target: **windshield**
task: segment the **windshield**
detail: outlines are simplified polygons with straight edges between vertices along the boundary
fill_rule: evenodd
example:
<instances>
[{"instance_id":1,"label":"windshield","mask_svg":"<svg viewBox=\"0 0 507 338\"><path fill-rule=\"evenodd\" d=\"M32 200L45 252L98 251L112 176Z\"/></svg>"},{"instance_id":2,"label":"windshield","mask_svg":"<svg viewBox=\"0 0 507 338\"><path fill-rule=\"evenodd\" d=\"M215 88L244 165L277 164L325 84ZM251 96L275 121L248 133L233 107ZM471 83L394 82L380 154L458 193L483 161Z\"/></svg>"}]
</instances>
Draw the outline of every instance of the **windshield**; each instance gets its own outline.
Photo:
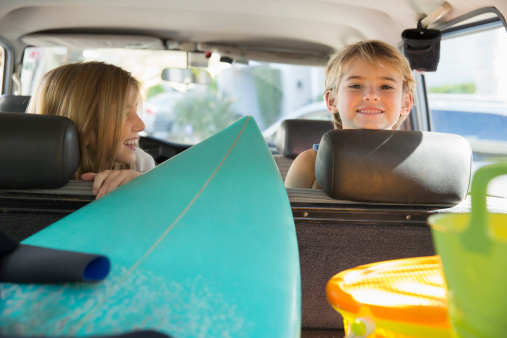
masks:
<instances>
[{"instance_id":1,"label":"windshield","mask_svg":"<svg viewBox=\"0 0 507 338\"><path fill-rule=\"evenodd\" d=\"M32 95L42 75L54 68L67 63L98 60L117 65L132 73L142 84L143 110L141 116L146 126L144 134L181 144L195 144L214 134L247 114L253 116L268 142L272 144L278 124L286 117L331 119L322 101L324 78L324 68L319 67L266 63L251 61L247 63L229 63L216 54L202 55L199 66L209 73L211 80L208 84L188 83L180 83L162 80L161 74L165 68L186 68L189 63L188 53L180 51L120 49L92 49L57 47L32 47L25 50L21 75L21 95Z\"/></svg>"}]
</instances>

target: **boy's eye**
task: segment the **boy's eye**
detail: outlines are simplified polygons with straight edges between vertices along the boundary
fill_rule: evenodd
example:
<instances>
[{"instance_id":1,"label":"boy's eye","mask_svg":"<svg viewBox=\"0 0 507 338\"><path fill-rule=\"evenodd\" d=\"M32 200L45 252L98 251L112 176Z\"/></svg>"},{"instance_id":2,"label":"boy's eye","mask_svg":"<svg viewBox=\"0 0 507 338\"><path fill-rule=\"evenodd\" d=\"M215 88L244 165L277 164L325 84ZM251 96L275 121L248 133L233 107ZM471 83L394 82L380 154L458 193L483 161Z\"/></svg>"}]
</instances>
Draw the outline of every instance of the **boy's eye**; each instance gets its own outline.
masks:
<instances>
[{"instance_id":1,"label":"boy's eye","mask_svg":"<svg viewBox=\"0 0 507 338\"><path fill-rule=\"evenodd\" d=\"M361 85L357 84L352 84L348 86L350 87L348 88L360 89L361 87Z\"/></svg>"},{"instance_id":2,"label":"boy's eye","mask_svg":"<svg viewBox=\"0 0 507 338\"><path fill-rule=\"evenodd\" d=\"M389 85L382 85L381 88L382 90L386 90L393 89L393 87Z\"/></svg>"}]
</instances>

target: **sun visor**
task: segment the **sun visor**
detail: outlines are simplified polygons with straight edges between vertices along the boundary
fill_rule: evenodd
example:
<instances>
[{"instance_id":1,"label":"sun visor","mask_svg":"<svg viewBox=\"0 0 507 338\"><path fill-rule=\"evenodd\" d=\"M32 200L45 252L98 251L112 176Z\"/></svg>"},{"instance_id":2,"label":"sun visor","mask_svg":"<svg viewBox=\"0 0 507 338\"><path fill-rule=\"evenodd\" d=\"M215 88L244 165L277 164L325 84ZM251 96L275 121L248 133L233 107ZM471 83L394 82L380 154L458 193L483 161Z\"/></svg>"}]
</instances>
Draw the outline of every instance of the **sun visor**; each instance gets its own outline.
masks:
<instances>
[{"instance_id":1,"label":"sun visor","mask_svg":"<svg viewBox=\"0 0 507 338\"><path fill-rule=\"evenodd\" d=\"M37 47L58 46L66 47L97 48L120 48L143 49L150 49L161 50L165 48L162 40L156 37L149 36L127 35L101 34L52 34L39 33L22 36L21 41L28 45Z\"/></svg>"}]
</instances>

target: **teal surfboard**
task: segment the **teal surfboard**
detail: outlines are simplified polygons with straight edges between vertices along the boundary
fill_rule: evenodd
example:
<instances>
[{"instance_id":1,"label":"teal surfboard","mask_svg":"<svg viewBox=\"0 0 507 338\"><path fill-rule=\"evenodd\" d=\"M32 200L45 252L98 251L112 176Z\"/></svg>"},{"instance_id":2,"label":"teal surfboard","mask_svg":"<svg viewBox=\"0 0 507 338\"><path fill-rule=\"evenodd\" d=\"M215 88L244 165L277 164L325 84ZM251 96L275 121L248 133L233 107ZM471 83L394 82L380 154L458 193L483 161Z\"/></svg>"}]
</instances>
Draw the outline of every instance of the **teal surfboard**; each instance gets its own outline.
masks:
<instances>
[{"instance_id":1,"label":"teal surfboard","mask_svg":"<svg viewBox=\"0 0 507 338\"><path fill-rule=\"evenodd\" d=\"M253 118L245 117L219 133L182 153L100 199L88 205L28 238L22 243L58 249L93 253L106 255L111 260L111 272L104 281L96 283L73 283L48 285L0 284L0 333L23 335L66 335L85 336L103 334L114 334L143 329L151 329L177 337L298 337L300 333L300 273L296 234L289 201L274 160Z\"/></svg>"}]
</instances>

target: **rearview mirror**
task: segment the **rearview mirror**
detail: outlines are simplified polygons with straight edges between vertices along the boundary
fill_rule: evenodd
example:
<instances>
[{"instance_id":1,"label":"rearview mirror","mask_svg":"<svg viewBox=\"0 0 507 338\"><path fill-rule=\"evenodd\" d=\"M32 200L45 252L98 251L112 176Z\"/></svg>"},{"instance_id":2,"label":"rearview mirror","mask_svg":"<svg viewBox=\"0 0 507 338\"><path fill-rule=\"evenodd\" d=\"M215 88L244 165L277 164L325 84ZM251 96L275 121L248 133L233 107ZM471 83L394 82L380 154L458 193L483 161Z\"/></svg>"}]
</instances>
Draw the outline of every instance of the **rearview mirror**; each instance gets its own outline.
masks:
<instances>
[{"instance_id":1,"label":"rearview mirror","mask_svg":"<svg viewBox=\"0 0 507 338\"><path fill-rule=\"evenodd\" d=\"M212 80L210 74L206 70L194 68L167 68L163 70L161 78L166 81L190 84L188 83L199 84L210 84Z\"/></svg>"}]
</instances>

